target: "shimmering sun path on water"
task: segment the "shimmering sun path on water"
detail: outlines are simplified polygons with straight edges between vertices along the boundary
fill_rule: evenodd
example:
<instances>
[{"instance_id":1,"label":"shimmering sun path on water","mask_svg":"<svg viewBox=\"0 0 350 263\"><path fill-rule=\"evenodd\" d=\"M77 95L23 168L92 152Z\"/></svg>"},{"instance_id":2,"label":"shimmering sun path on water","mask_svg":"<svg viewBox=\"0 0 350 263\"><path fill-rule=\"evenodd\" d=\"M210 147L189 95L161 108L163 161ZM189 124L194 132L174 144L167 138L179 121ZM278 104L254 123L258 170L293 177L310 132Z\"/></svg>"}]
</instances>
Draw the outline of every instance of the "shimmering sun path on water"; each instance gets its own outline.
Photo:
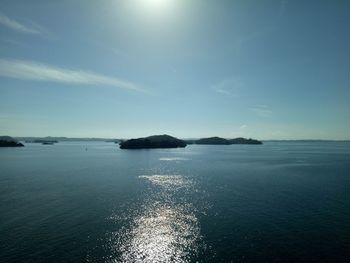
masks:
<instances>
[{"instance_id":1,"label":"shimmering sun path on water","mask_svg":"<svg viewBox=\"0 0 350 263\"><path fill-rule=\"evenodd\" d=\"M194 213L195 209L191 203L183 200L185 202L178 202L175 196L181 191L185 192L190 190L194 190L194 182L181 175L143 175L138 178L147 181L153 189L140 208L140 214L135 217L130 228L123 233L124 238L121 239L119 248L122 252L122 260L125 262L188 262L193 254L198 252L197 249L201 240L199 227L197 218Z\"/></svg>"}]
</instances>

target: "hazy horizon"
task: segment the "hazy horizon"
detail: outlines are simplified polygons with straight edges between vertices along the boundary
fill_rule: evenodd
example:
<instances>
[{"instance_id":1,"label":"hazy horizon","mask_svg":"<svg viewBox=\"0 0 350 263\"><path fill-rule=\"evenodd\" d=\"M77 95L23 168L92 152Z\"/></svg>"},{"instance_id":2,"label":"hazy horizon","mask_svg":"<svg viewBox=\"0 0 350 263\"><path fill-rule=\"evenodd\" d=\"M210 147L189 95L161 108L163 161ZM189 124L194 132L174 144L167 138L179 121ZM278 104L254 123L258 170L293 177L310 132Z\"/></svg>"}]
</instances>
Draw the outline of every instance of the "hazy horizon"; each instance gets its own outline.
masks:
<instances>
[{"instance_id":1,"label":"hazy horizon","mask_svg":"<svg viewBox=\"0 0 350 263\"><path fill-rule=\"evenodd\" d=\"M298 140L303 139L350 140L350 91L349 87L350 47L349 15L350 1L290 1L282 0L258 1L141 0L65 1L56 2L40 1L11 1L5 0L1 2L0 21L0 134L16 137L43 137L47 136L92 138L126 138L141 137L157 134L167 134L181 138L196 138L218 136L227 138L244 137L266 140Z\"/></svg>"}]
</instances>

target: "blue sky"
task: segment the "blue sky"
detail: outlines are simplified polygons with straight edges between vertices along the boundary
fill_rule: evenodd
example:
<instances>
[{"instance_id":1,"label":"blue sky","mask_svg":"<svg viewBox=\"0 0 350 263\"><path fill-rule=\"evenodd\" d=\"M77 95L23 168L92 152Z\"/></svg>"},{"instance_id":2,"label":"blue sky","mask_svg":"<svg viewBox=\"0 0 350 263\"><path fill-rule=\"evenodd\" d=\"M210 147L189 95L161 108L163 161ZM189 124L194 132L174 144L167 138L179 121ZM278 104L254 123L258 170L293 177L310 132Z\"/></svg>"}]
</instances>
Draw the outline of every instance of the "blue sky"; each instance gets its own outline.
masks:
<instances>
[{"instance_id":1,"label":"blue sky","mask_svg":"<svg viewBox=\"0 0 350 263\"><path fill-rule=\"evenodd\" d=\"M15 136L50 136L126 138L166 133L183 138L212 136L235 137L242 136L264 139L350 139L350 1L306 1L268 0L264 1L168 0L39 1L13 1L1 0L0 8L0 134Z\"/></svg>"}]
</instances>

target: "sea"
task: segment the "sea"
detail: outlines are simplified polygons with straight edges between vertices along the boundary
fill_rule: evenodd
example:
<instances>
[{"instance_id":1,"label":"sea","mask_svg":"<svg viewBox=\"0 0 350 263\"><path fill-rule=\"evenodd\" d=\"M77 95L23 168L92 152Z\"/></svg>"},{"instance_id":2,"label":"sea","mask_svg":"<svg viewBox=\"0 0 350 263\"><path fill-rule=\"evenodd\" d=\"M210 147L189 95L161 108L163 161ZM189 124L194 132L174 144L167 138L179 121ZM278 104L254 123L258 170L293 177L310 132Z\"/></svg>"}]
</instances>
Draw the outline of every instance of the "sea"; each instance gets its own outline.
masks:
<instances>
[{"instance_id":1,"label":"sea","mask_svg":"<svg viewBox=\"0 0 350 263\"><path fill-rule=\"evenodd\" d=\"M52 145L27 143L21 148L0 148L0 262L187 262L350 262L350 142L322 141L267 141L262 145L189 145L185 148L172 149L120 150L117 144L106 142L62 142Z\"/></svg>"}]
</instances>

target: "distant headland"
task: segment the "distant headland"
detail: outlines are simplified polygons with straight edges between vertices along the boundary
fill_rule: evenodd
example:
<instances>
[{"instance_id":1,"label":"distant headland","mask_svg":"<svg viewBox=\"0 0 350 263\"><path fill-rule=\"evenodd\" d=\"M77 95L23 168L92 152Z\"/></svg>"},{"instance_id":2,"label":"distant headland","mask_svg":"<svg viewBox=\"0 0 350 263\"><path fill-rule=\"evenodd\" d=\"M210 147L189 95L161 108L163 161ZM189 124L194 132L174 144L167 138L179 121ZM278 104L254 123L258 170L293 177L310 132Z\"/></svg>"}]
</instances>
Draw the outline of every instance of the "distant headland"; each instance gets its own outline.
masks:
<instances>
[{"instance_id":1,"label":"distant headland","mask_svg":"<svg viewBox=\"0 0 350 263\"><path fill-rule=\"evenodd\" d=\"M249 138L250 139L243 138L241 137L233 139L226 139L218 137L211 137L207 138L203 138L192 142L195 144L210 145L222 145L241 144L251 144L258 145L262 144L262 142L258 140Z\"/></svg>"},{"instance_id":2,"label":"distant headland","mask_svg":"<svg viewBox=\"0 0 350 263\"><path fill-rule=\"evenodd\" d=\"M66 137L57 137L48 136L44 137L16 137L16 139L20 141L24 141L27 143L38 143L47 142L47 141L55 143L58 142L82 142L97 141L114 142L118 141L117 142L121 141L119 139L103 138L93 138L95 137L89 138L80 138L72 137L74 138Z\"/></svg>"},{"instance_id":3,"label":"distant headland","mask_svg":"<svg viewBox=\"0 0 350 263\"><path fill-rule=\"evenodd\" d=\"M58 143L58 141L56 140L40 139L37 139L33 140L27 140L24 142L29 143L40 143L44 145L52 145L56 143Z\"/></svg>"},{"instance_id":4,"label":"distant headland","mask_svg":"<svg viewBox=\"0 0 350 263\"><path fill-rule=\"evenodd\" d=\"M24 145L13 138L9 136L0 136L0 147L23 147Z\"/></svg>"}]
</instances>

